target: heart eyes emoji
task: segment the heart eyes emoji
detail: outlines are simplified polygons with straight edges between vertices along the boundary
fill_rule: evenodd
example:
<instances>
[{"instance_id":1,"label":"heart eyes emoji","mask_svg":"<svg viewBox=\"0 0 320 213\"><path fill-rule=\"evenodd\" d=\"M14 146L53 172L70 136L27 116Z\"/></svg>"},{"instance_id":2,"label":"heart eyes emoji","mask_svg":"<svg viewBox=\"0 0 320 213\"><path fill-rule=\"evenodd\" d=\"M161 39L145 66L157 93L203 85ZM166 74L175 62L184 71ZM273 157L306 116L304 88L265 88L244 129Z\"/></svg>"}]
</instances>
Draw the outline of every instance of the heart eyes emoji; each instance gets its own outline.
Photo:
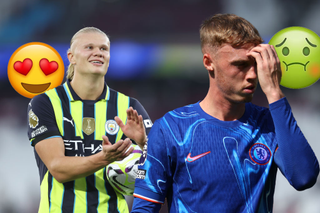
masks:
<instances>
[{"instance_id":1,"label":"heart eyes emoji","mask_svg":"<svg viewBox=\"0 0 320 213\"><path fill-rule=\"evenodd\" d=\"M27 58L22 61L24 62L16 61L14 64L14 69L18 72L23 75L27 75L31 69L33 64L32 60L28 58Z\"/></svg>"},{"instance_id":2,"label":"heart eyes emoji","mask_svg":"<svg viewBox=\"0 0 320 213\"><path fill-rule=\"evenodd\" d=\"M49 62L48 59L44 58L40 60L39 64L41 69L46 76L49 75L54 72L58 69L58 63L55 61L53 61Z\"/></svg>"},{"instance_id":3,"label":"heart eyes emoji","mask_svg":"<svg viewBox=\"0 0 320 213\"><path fill-rule=\"evenodd\" d=\"M32 68L33 64L32 60L28 58L27 58L22 61L24 62L18 61L16 61L13 66L16 71L21 74L26 76ZM58 68L58 63L55 61L53 61L49 62L48 59L44 58L40 60L39 65L44 74L47 76L51 74L57 70Z\"/></svg>"}]
</instances>

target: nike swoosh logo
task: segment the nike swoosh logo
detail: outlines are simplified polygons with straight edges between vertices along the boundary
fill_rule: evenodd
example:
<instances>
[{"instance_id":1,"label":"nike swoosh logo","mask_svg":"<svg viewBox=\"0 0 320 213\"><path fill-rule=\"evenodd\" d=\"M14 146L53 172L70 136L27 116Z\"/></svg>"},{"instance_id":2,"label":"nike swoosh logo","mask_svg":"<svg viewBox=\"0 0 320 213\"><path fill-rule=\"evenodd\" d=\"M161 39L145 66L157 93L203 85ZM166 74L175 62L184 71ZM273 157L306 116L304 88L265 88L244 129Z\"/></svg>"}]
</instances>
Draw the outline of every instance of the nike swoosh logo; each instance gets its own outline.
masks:
<instances>
[{"instance_id":1,"label":"nike swoosh logo","mask_svg":"<svg viewBox=\"0 0 320 213\"><path fill-rule=\"evenodd\" d=\"M203 157L211 152L212 151L209 151L204 153L191 157L191 153L189 153L186 159L187 162L194 162L196 160L201 159L199 158Z\"/></svg>"}]
</instances>

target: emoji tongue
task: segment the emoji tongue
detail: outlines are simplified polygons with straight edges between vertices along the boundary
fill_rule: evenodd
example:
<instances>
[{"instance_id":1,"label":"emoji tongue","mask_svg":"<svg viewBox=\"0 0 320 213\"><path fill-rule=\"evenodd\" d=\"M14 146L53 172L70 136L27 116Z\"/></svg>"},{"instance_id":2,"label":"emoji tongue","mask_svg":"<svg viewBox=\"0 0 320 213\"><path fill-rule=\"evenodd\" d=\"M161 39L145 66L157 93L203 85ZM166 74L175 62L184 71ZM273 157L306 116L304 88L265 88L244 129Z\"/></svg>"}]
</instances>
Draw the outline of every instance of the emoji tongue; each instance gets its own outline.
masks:
<instances>
[{"instance_id":1,"label":"emoji tongue","mask_svg":"<svg viewBox=\"0 0 320 213\"><path fill-rule=\"evenodd\" d=\"M41 93L47 90L51 84L52 83L40 84L31 84L21 83L21 84L25 90L26 90L31 93Z\"/></svg>"}]
</instances>

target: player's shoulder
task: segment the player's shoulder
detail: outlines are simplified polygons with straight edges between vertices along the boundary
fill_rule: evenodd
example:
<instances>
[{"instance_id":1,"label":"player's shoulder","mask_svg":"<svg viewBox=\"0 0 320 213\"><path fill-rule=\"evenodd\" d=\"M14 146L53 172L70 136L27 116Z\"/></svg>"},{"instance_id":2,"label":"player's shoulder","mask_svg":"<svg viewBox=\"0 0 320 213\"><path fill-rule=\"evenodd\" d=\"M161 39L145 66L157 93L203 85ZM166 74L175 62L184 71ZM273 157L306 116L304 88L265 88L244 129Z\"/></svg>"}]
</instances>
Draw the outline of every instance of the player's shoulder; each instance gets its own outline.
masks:
<instances>
[{"instance_id":1,"label":"player's shoulder","mask_svg":"<svg viewBox=\"0 0 320 213\"><path fill-rule=\"evenodd\" d=\"M191 104L180 107L170 111L165 114L160 120L167 122L165 123L169 123L176 124L185 123L189 121L192 122L195 120L199 119L199 110L198 103L194 103L196 104Z\"/></svg>"},{"instance_id":2,"label":"player's shoulder","mask_svg":"<svg viewBox=\"0 0 320 213\"><path fill-rule=\"evenodd\" d=\"M120 92L112 88L108 87L110 94L111 95L112 94L113 95L114 94L118 94L116 93Z\"/></svg>"},{"instance_id":3,"label":"player's shoulder","mask_svg":"<svg viewBox=\"0 0 320 213\"><path fill-rule=\"evenodd\" d=\"M38 111L40 110L41 111L48 109L48 107L51 108L51 100L49 100L53 97L48 94L53 93L57 93L57 91L62 91L63 89L62 85L57 87L49 90L44 93L39 94L33 97L30 101L28 105L28 109L32 109ZM57 98L59 97L57 96L56 96Z\"/></svg>"},{"instance_id":4,"label":"player's shoulder","mask_svg":"<svg viewBox=\"0 0 320 213\"><path fill-rule=\"evenodd\" d=\"M127 95L123 93L112 88L108 87L109 97L110 98L108 98L110 102L117 102L117 99L121 96L127 98L131 99L129 98L132 98Z\"/></svg>"},{"instance_id":5,"label":"player's shoulder","mask_svg":"<svg viewBox=\"0 0 320 213\"><path fill-rule=\"evenodd\" d=\"M249 107L251 112L259 113L260 114L264 114L269 113L269 108L264 106L259 106L250 102L251 103L247 103L246 107Z\"/></svg>"},{"instance_id":6,"label":"player's shoulder","mask_svg":"<svg viewBox=\"0 0 320 213\"><path fill-rule=\"evenodd\" d=\"M110 96L109 97L109 101L112 102L116 102L118 97L121 96L129 99L130 105L131 106L141 105L141 103L135 98L121 92L109 87Z\"/></svg>"},{"instance_id":7,"label":"player's shoulder","mask_svg":"<svg viewBox=\"0 0 320 213\"><path fill-rule=\"evenodd\" d=\"M53 114L53 111L49 98L43 93L33 97L29 102L27 111L28 115L29 126L35 128L38 124L39 118L48 117L49 114ZM33 125L33 122L36 122L35 125Z\"/></svg>"},{"instance_id":8,"label":"player's shoulder","mask_svg":"<svg viewBox=\"0 0 320 213\"><path fill-rule=\"evenodd\" d=\"M255 104L251 103L247 103L246 108L246 110L250 116L251 119L256 120L254 121L261 124L265 122L269 123L271 122L272 124L272 117L269 108L263 106L259 106Z\"/></svg>"},{"instance_id":9,"label":"player's shoulder","mask_svg":"<svg viewBox=\"0 0 320 213\"><path fill-rule=\"evenodd\" d=\"M45 93L43 93L38 95L37 95L32 98L29 103L29 106L32 106L44 104L50 102L49 98L48 97Z\"/></svg>"},{"instance_id":10,"label":"player's shoulder","mask_svg":"<svg viewBox=\"0 0 320 213\"><path fill-rule=\"evenodd\" d=\"M191 104L180 107L166 113L165 116L180 118L193 117L199 115L198 103L193 103L195 104Z\"/></svg>"}]
</instances>

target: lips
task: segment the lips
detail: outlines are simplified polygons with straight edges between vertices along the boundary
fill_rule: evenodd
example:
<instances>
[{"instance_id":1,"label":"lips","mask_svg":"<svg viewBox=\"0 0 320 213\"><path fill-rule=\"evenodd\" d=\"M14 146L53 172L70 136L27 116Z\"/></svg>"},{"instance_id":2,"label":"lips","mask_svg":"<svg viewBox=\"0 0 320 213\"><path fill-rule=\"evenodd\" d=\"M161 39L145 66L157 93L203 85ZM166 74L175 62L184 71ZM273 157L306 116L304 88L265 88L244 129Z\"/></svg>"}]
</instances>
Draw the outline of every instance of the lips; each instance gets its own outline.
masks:
<instances>
[{"instance_id":1,"label":"lips","mask_svg":"<svg viewBox=\"0 0 320 213\"><path fill-rule=\"evenodd\" d=\"M103 61L98 59L93 59L95 60L90 60L89 62L95 65L102 65L105 63Z\"/></svg>"},{"instance_id":2,"label":"lips","mask_svg":"<svg viewBox=\"0 0 320 213\"><path fill-rule=\"evenodd\" d=\"M255 88L255 86L247 86L249 87L245 87L245 89L251 89L251 90Z\"/></svg>"},{"instance_id":3,"label":"lips","mask_svg":"<svg viewBox=\"0 0 320 213\"><path fill-rule=\"evenodd\" d=\"M253 85L251 85L244 88L245 93L246 92L249 93L253 93L255 90L255 86Z\"/></svg>"}]
</instances>

